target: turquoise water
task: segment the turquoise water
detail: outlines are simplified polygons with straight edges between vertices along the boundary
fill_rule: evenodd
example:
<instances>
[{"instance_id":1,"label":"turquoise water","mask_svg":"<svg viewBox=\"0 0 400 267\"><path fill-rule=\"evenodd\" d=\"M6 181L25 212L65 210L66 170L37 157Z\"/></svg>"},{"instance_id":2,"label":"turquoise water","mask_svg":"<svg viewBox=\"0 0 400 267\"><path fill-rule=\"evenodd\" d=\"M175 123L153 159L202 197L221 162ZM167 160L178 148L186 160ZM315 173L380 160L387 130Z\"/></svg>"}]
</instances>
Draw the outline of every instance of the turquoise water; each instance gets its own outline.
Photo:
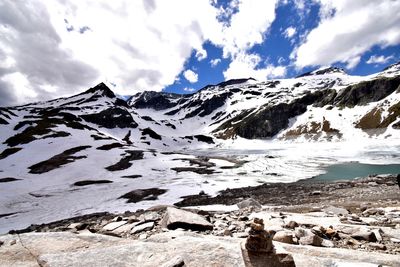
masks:
<instances>
[{"instance_id":1,"label":"turquoise water","mask_svg":"<svg viewBox=\"0 0 400 267\"><path fill-rule=\"evenodd\" d=\"M382 165L370 164L366 164L355 162L350 162L348 163L342 163L329 166L325 169L326 173L319 175L315 177L316 180L320 180L329 181L346 179L347 180L353 179L357 177L364 177L373 174L400 174L400 164L390 164Z\"/></svg>"}]
</instances>

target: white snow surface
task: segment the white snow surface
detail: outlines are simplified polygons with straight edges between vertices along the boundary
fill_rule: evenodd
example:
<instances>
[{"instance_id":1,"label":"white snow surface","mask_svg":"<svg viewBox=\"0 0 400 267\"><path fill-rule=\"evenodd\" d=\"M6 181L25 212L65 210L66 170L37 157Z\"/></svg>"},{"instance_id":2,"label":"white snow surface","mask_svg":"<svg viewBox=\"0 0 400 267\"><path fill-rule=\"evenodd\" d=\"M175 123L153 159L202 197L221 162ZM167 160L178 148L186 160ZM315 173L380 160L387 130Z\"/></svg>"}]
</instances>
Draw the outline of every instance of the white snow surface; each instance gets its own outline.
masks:
<instances>
[{"instance_id":1,"label":"white snow surface","mask_svg":"<svg viewBox=\"0 0 400 267\"><path fill-rule=\"evenodd\" d=\"M212 86L190 96L190 101L200 103L235 89L241 89L229 98L222 107L203 117L197 116L186 118L197 106L186 106L184 101L175 107L163 110L125 108L139 126L131 129L123 128L108 129L91 123L80 122L93 129L78 130L62 125L52 128L53 131L64 131L71 135L63 137L39 139L17 146L23 149L0 161L0 177L16 177L19 181L0 183L0 234L13 229L21 229L33 223L37 224L100 211L118 212L147 208L159 204L174 204L184 195L198 194L201 190L214 197L222 189L259 185L264 183L289 182L311 178L324 172L325 167L336 163L353 161L375 164L400 164L400 130L391 127L399 118L382 131L370 134L353 126L369 110L380 107L387 116L389 107L400 102L400 92L395 92L383 100L366 105L349 108L333 107L329 112L326 108L310 107L305 113L292 119L289 127L268 140L250 140L237 137L226 140L214 138L214 144L208 144L197 140L194 135L210 135L219 125L243 111L251 109L255 113L264 105L286 103L311 91L328 86L338 91L349 85L379 77L393 77L400 74L399 66L392 66L388 70L366 77L350 76L342 72L307 76L294 79L284 79L259 83L253 81L223 87ZM69 112L77 116L100 112L115 105L116 99L100 96L91 101L83 102L93 97L94 93L27 105L9 109L18 116L6 117L0 113L0 118L5 118L9 124L0 126L0 152L7 148L5 141L10 137L25 130L29 125L13 130L27 116L36 116L36 109L54 107L67 107ZM328 120L333 128L340 130L341 138L328 139L323 134L315 140L302 136L290 140L285 138L285 132L303 125L308 125L311 121L320 122ZM29 167L72 148L80 146L91 146L73 155L85 157L40 175L29 173ZM129 203L119 197L134 189L162 188L168 190L155 200ZM175 167L191 167L187 159L207 156L216 173L203 175L192 172L177 172L171 169ZM132 166L124 170L111 172L104 168L118 162L129 150L144 150L144 159L131 161ZM109 180L113 183L82 186L72 185L81 180ZM161 136L161 141L141 134L144 128L150 128ZM124 146L102 151L95 148L112 143L120 143ZM94 140L92 135L108 136L111 140ZM122 140L131 131L132 146ZM143 175L138 178L122 178L128 175ZM176 109L180 109L173 115L166 114ZM135 97L128 102L134 103Z\"/></svg>"}]
</instances>

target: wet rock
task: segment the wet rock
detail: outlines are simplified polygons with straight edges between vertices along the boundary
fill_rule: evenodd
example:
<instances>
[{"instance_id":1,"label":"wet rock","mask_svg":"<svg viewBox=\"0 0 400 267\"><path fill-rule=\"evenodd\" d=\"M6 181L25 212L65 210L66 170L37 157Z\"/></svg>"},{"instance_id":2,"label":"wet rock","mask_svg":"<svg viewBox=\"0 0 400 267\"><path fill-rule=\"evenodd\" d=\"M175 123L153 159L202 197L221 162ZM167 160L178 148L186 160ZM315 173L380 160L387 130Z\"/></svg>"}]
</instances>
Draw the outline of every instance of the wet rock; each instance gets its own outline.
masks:
<instances>
[{"instance_id":1,"label":"wet rock","mask_svg":"<svg viewBox=\"0 0 400 267\"><path fill-rule=\"evenodd\" d=\"M335 246L333 242L329 240L325 239L322 239L321 245L322 247L333 248Z\"/></svg>"},{"instance_id":2,"label":"wet rock","mask_svg":"<svg viewBox=\"0 0 400 267\"><path fill-rule=\"evenodd\" d=\"M198 231L212 230L214 226L203 217L197 214L190 212L171 207L168 207L161 222L162 227L174 230L174 229L181 228L189 230Z\"/></svg>"},{"instance_id":3,"label":"wet rock","mask_svg":"<svg viewBox=\"0 0 400 267\"><path fill-rule=\"evenodd\" d=\"M145 231L149 231L153 229L155 224L152 220L151 222L148 222L143 224L137 225L131 230L131 234L135 234Z\"/></svg>"},{"instance_id":4,"label":"wet rock","mask_svg":"<svg viewBox=\"0 0 400 267\"><path fill-rule=\"evenodd\" d=\"M237 205L239 209L249 208L250 207L260 208L263 206L260 203L252 198L248 198L248 199L242 201L236 204Z\"/></svg>"}]
</instances>

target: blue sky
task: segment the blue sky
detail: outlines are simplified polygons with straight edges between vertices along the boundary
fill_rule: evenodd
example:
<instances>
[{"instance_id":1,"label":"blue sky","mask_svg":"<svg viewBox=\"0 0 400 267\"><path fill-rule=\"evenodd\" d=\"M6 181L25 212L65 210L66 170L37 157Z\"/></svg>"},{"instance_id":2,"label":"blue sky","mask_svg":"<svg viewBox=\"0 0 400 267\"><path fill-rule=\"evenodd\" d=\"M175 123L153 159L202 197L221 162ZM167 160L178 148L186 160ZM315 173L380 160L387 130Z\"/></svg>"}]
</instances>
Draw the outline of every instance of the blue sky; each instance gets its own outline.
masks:
<instances>
[{"instance_id":1,"label":"blue sky","mask_svg":"<svg viewBox=\"0 0 400 267\"><path fill-rule=\"evenodd\" d=\"M320 5L309 0L304 10L299 10L294 1L288 1L287 4L279 4L276 9L276 17L269 29L264 35L263 42L255 45L248 51L251 53L256 53L261 56L263 61L257 66L261 68L267 64L282 65L286 66L286 71L284 75L277 78L290 78L319 67L321 65L307 66L300 68L295 67L290 56L293 51L301 42L301 38L313 29L317 27L320 22ZM178 77L177 81L163 89L165 92L184 93L189 93L194 92L210 84L216 84L224 80L223 71L228 68L231 58L224 58L222 55L222 48L215 45L209 42L205 42L203 47L207 52L207 59L199 61L196 56L196 51L194 51L185 63L185 69L193 70L198 76L197 82L191 82L186 79L183 71ZM378 72L388 65L400 61L400 47L398 44L385 47L378 45L373 46L362 54L360 61L355 67L349 68L342 62L333 62L329 65L337 66L345 69L348 74L353 75L367 75ZM292 26L296 31L290 39L285 34L285 30ZM384 59L375 63L366 63L370 58L375 56ZM231 1L224 0L218 1L218 5L227 6ZM217 59L221 61L215 66L211 66L210 60ZM235 78L248 78L244 76Z\"/></svg>"},{"instance_id":2,"label":"blue sky","mask_svg":"<svg viewBox=\"0 0 400 267\"><path fill-rule=\"evenodd\" d=\"M324 66L332 65L342 67L351 75L366 75L379 71L388 65L400 61L400 1L386 0L170 0L81 0L25 1L1 0L0 5L0 106L20 104L75 94L104 81L116 94L128 96L143 91L162 91L180 93L192 93L209 84L216 84L227 79L253 77L260 81L271 79L294 77L302 73Z\"/></svg>"}]
</instances>

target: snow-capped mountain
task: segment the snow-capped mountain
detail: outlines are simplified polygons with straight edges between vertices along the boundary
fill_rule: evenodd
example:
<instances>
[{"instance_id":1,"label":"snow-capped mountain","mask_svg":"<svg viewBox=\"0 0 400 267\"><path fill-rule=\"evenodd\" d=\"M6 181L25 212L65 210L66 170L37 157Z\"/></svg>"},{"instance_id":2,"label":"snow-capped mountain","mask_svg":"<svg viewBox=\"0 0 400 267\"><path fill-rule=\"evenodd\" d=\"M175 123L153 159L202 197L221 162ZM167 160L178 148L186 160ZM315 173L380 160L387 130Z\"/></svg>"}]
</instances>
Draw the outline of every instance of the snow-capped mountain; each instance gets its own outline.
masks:
<instances>
[{"instance_id":1,"label":"snow-capped mountain","mask_svg":"<svg viewBox=\"0 0 400 267\"><path fill-rule=\"evenodd\" d=\"M251 78L226 81L216 85L210 85L193 94L183 95L159 92L144 92L133 95L126 101L119 99L108 87L102 83L78 95L14 107L0 107L0 229L9 230L16 223L22 226L32 223L58 219L96 211L123 211L133 207L121 197L129 191L141 189L140 193L135 191L141 201L135 204L136 208L154 205L154 201L171 204L183 195L196 194L201 190L211 195L221 189L252 185L262 182L287 182L310 177L320 173L320 164L327 164L326 159L319 154L312 158L301 155L291 161L277 155L271 157L246 155L222 156L216 152L216 148L236 148L244 144L248 150L250 142L259 148L271 148L276 144L301 144L310 149L310 142L334 144L341 142L364 142L387 144L395 148L400 145L400 62L376 74L364 77L347 75L343 69L330 67L313 71L292 79L281 79L259 82ZM302 159L302 164L288 164ZM246 179L237 179L246 173ZM200 153L208 148L206 155Z\"/></svg>"}]
</instances>

